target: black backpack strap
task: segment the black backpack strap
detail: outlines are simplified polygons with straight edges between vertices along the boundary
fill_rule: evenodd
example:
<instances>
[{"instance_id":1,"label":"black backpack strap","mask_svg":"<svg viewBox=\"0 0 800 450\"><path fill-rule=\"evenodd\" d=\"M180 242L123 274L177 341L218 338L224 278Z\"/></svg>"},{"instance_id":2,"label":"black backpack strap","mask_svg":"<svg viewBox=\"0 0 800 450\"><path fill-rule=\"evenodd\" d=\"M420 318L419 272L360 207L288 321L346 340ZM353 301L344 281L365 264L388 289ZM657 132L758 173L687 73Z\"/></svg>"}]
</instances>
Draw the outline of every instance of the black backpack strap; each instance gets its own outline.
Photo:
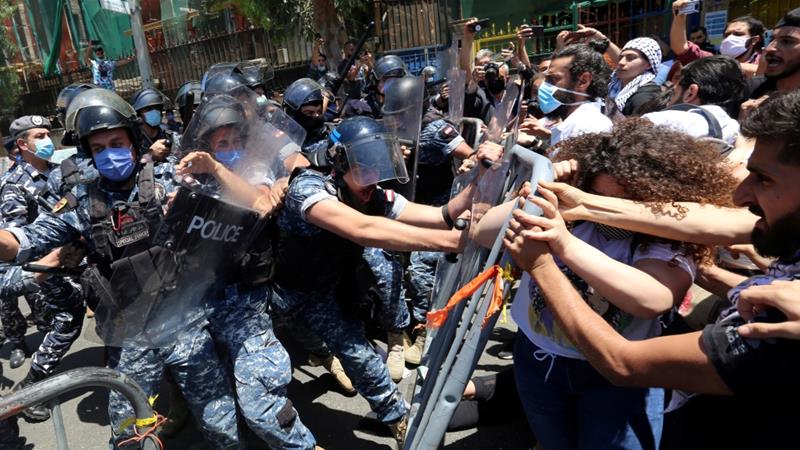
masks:
<instances>
[{"instance_id":1,"label":"black backpack strap","mask_svg":"<svg viewBox=\"0 0 800 450\"><path fill-rule=\"evenodd\" d=\"M718 139L723 139L723 135L721 125L714 115L700 106L689 104L677 104L666 109L667 111L671 110L689 112L697 114L703 117L707 122L709 130L708 137Z\"/></svg>"},{"instance_id":2,"label":"black backpack strap","mask_svg":"<svg viewBox=\"0 0 800 450\"><path fill-rule=\"evenodd\" d=\"M101 190L94 183L87 186L89 207L89 213L91 220L91 235L95 245L95 250L103 259L112 260L112 255L108 237L109 229L110 210L106 202L105 196Z\"/></svg>"}]
</instances>

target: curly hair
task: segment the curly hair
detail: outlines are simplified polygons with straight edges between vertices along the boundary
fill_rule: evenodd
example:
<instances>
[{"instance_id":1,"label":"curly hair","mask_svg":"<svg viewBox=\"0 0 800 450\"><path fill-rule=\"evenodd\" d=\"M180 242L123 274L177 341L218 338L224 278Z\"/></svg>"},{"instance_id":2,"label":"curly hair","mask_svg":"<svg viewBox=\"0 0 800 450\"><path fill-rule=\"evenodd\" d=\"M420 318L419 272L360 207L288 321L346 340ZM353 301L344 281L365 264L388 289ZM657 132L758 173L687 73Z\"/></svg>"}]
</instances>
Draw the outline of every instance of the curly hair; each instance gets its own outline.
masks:
<instances>
[{"instance_id":1,"label":"curly hair","mask_svg":"<svg viewBox=\"0 0 800 450\"><path fill-rule=\"evenodd\" d=\"M575 185L582 190L591 191L594 180L601 174L610 175L623 189L627 199L645 203L656 215L669 215L682 219L688 211L676 202L692 202L722 206L732 206L732 194L736 183L718 150L711 144L640 118L628 118L616 123L612 131L607 133L589 133L563 141L559 145L558 160L576 159L578 163ZM675 248L681 245L685 246L687 253L699 262L709 261L710 249L704 246L671 242ZM653 237L645 236L642 242L665 242Z\"/></svg>"}]
</instances>

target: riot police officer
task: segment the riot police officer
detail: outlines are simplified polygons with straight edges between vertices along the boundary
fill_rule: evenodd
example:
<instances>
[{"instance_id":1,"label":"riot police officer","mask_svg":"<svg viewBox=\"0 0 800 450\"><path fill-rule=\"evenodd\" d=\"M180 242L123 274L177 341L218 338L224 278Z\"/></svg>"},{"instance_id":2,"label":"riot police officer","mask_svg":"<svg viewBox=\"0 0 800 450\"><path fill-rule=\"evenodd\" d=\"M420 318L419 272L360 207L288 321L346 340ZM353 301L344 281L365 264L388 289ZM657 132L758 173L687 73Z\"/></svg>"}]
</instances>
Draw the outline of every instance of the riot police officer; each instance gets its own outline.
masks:
<instances>
[{"instance_id":1,"label":"riot police officer","mask_svg":"<svg viewBox=\"0 0 800 450\"><path fill-rule=\"evenodd\" d=\"M412 203L401 196L378 187L378 183L391 179L408 180L398 141L378 122L365 116L345 119L331 134L333 172L329 176L311 169L298 172L290 182L284 205L277 217L279 237L276 249L273 309L303 322L322 338L339 358L358 392L365 397L381 422L388 424L399 443L403 441L407 424L405 403L381 359L366 339L361 322L344 316L336 298L358 295L359 288L353 268L361 257L364 246L377 246L399 251L430 250L457 251L462 239L461 232L448 230L448 225L469 207L474 185L470 186L441 209ZM482 155L494 160L498 155Z\"/></svg>"},{"instance_id":2,"label":"riot police officer","mask_svg":"<svg viewBox=\"0 0 800 450\"><path fill-rule=\"evenodd\" d=\"M317 167L322 167L326 165L324 158L324 152L327 148L327 135L328 131L325 126L324 113L324 88L317 82L308 78L301 78L289 85L284 92L283 107L285 112L306 130L307 134L302 149L303 154Z\"/></svg>"},{"instance_id":3,"label":"riot police officer","mask_svg":"<svg viewBox=\"0 0 800 450\"><path fill-rule=\"evenodd\" d=\"M291 402L287 397L287 387L292 377L289 355L275 336L270 318L266 311L270 291L266 284L270 266L269 238L257 242L267 247L252 253L252 260L262 260L252 266L260 268L256 271L241 269L232 272L218 282L215 291L220 293L210 305L209 321L213 338L225 347L233 363L233 374L239 408L250 428L273 449L314 449L316 444L313 436L301 421ZM218 95L201 105L195 116L193 124L186 132L186 146L194 151L183 158L177 167L178 174L203 174L213 176L214 191L225 193L230 198L270 215L280 201L274 195L283 191L284 182L275 183L275 175L266 171L260 172L259 180L254 180L257 187L252 187L233 172L250 172L249 168L242 167L245 161L263 160L268 156L254 155L270 144L258 142L248 142L249 136L258 135L259 119L254 115L248 117L244 109L249 106L228 95Z\"/></svg>"},{"instance_id":4,"label":"riot police officer","mask_svg":"<svg viewBox=\"0 0 800 450\"><path fill-rule=\"evenodd\" d=\"M365 97L361 99L349 99L343 110L343 115L347 117L355 115L367 115L377 119L382 118L381 106L383 102L384 85L388 79L405 77L409 74L406 66L402 59L396 55L387 55L378 59L370 75L370 82Z\"/></svg>"},{"instance_id":5,"label":"riot police officer","mask_svg":"<svg viewBox=\"0 0 800 450\"><path fill-rule=\"evenodd\" d=\"M166 160L171 154L173 146L179 147L178 137L175 132L167 131L161 126L164 112L168 100L161 92L154 88L145 88L136 92L131 101L134 109L143 122L136 129L140 154L150 152L154 162L160 162Z\"/></svg>"},{"instance_id":6,"label":"riot police officer","mask_svg":"<svg viewBox=\"0 0 800 450\"><path fill-rule=\"evenodd\" d=\"M251 89L258 95L270 100L272 99L273 93L271 89L269 89L268 84L274 77L274 71L269 67L265 67L261 65L251 65L242 67L242 72L247 82L247 86Z\"/></svg>"},{"instance_id":7,"label":"riot police officer","mask_svg":"<svg viewBox=\"0 0 800 450\"><path fill-rule=\"evenodd\" d=\"M142 287L134 284L130 277L123 277L112 286L107 279L118 273L111 267L132 263L132 259L159 255L158 247L151 247L151 226L158 222L169 193L174 189L170 177L155 178L153 166L146 157L140 159L134 136L135 114L133 108L112 91L94 89L78 94L67 110L67 122L73 121L82 148L89 151L100 177L92 184L75 186L72 190L78 203L63 202L56 206L53 213L42 214L33 223L0 231L0 260L20 262L82 237L87 241L93 266L84 276L98 297L112 296L104 302L108 305L137 305L126 294L142 291ZM203 327L183 330L176 342L163 346L145 346L137 340L114 342L108 348L107 365L131 377L150 396L156 394L164 370L168 369L179 384L206 440L215 448L238 448L238 434L235 405L227 375L214 350L210 335ZM131 406L121 395L111 392L109 399L109 413L112 430L112 445L132 432L129 426L122 423L134 415ZM109 306L109 317L98 316L98 330L117 324L112 318L118 311ZM159 165L159 171L172 171L172 164L166 163ZM135 270L149 270L144 266L136 265ZM162 260L152 259L154 266Z\"/></svg>"},{"instance_id":8,"label":"riot police officer","mask_svg":"<svg viewBox=\"0 0 800 450\"><path fill-rule=\"evenodd\" d=\"M50 134L51 123L41 116L23 116L12 123L10 130L20 150L21 159L3 179L0 185L2 200L0 211L5 227L19 227L31 223L42 213L51 209L57 204L59 197L50 190L47 178L54 167L49 161L55 150ZM64 278L54 277L45 282L41 292L27 294L38 298L51 317L52 329L48 331L38 350L33 355L30 369L25 379L18 384L17 388L27 386L52 374L55 368L79 335L84 317L84 307L82 293ZM24 342L26 323L17 307L17 295L3 298L3 319L7 337L14 347L11 352L10 363L12 368L20 367L29 351ZM43 421L50 417L47 408L37 406L25 411L26 418L33 421Z\"/></svg>"},{"instance_id":9,"label":"riot police officer","mask_svg":"<svg viewBox=\"0 0 800 450\"><path fill-rule=\"evenodd\" d=\"M200 82L195 80L184 83L178 90L175 99L175 105L180 115L182 121L185 127L191 120L193 114L201 102L202 98L202 88Z\"/></svg>"}]
</instances>

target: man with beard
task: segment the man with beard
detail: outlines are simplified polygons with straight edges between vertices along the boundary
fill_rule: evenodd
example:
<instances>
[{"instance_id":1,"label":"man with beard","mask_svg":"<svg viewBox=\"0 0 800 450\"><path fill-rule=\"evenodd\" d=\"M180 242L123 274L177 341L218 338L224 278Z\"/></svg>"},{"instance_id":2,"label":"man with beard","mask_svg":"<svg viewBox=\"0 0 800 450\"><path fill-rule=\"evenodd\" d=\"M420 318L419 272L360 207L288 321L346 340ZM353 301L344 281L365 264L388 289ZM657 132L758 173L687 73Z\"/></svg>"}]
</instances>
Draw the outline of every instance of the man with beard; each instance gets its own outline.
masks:
<instances>
[{"instance_id":1,"label":"man with beard","mask_svg":"<svg viewBox=\"0 0 800 450\"><path fill-rule=\"evenodd\" d=\"M549 117L560 119L560 123L551 128L544 127L536 118L527 119L520 127L523 132L549 142L550 146L554 146L562 140L585 133L610 131L613 123L603 112L603 100L608 92L609 69L602 55L604 49L595 47L597 43L593 42L589 44L575 44L567 46L554 54L549 67L545 74L545 80L538 89L538 104L543 113Z\"/></svg>"},{"instance_id":2,"label":"man with beard","mask_svg":"<svg viewBox=\"0 0 800 450\"><path fill-rule=\"evenodd\" d=\"M570 190L558 184L546 184L558 192L559 199L548 188L539 188L546 200L527 198L544 209L545 220L515 211L505 242L516 262L533 277L542 290L545 301L569 339L581 350L590 363L608 379L621 386L660 386L702 394L692 398L666 419L663 448L793 448L800 433L796 426L800 413L793 405L800 396L797 381L800 370L800 341L784 339L751 339L740 334L740 327L784 322L788 317L774 308L753 308L747 300L752 290L763 290L763 286L800 279L800 156L800 91L772 96L742 123L742 134L755 139L755 150L748 162L749 175L734 191L734 202L759 217L750 230L750 239L760 253L778 258L764 274L746 279L730 290L728 297L735 307L743 297L746 307L721 312L716 322L697 332L655 338L633 342L621 337L585 302L555 264L546 243L536 239L548 220L560 220L559 207L567 221L586 214L573 214L576 205L565 193ZM749 220L716 208L697 208L687 204L687 209L668 211L649 221L652 234L674 237L679 234L658 226L658 222L680 222L669 212L688 218L700 211L730 224L707 224L707 228L743 238L742 226ZM730 431L731 411L758 412L746 416L747 426ZM708 245L716 239L708 235L685 236ZM615 207L605 211L605 216L614 215ZM729 238L721 234L715 241L722 242ZM619 226L622 221L604 221ZM647 227L630 227L641 232Z\"/></svg>"},{"instance_id":3,"label":"man with beard","mask_svg":"<svg viewBox=\"0 0 800 450\"><path fill-rule=\"evenodd\" d=\"M754 78L751 82L751 98L758 99L772 92L786 92L800 87L800 7L787 12L784 16L775 26L770 44L766 48L764 55L766 62L765 76Z\"/></svg>"}]
</instances>

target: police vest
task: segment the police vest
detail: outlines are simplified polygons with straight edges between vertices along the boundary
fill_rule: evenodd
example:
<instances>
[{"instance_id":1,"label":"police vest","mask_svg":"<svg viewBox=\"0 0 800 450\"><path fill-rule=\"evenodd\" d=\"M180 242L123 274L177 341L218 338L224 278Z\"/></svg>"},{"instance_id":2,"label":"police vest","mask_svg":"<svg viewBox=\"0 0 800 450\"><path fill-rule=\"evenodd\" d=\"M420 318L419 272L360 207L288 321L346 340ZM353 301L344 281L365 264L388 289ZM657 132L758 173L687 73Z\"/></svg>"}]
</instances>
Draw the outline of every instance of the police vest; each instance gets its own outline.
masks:
<instances>
[{"instance_id":1,"label":"police vest","mask_svg":"<svg viewBox=\"0 0 800 450\"><path fill-rule=\"evenodd\" d=\"M275 270L274 281L283 288L300 292L315 292L336 289L344 276L355 271L356 265L363 252L363 247L347 239L323 229L319 234L311 237L294 234L287 230L278 229L274 240ZM384 215L378 209L378 202L370 202L365 213L371 215ZM342 187L333 185L329 191L342 200L341 191ZM310 169L299 169L292 174L290 182L298 175L307 171L319 173Z\"/></svg>"},{"instance_id":2,"label":"police vest","mask_svg":"<svg viewBox=\"0 0 800 450\"><path fill-rule=\"evenodd\" d=\"M57 197L55 194L51 193L45 175L39 174L42 179L40 185L31 191L25 185L25 178L30 177L34 185L36 181L26 169L16 163L8 173L8 177L2 182L2 190L9 184L18 186L25 199L26 205L26 219L27 223L31 223L37 218L41 211L50 211L55 204ZM2 198L2 193L0 190L0 198Z\"/></svg>"}]
</instances>

